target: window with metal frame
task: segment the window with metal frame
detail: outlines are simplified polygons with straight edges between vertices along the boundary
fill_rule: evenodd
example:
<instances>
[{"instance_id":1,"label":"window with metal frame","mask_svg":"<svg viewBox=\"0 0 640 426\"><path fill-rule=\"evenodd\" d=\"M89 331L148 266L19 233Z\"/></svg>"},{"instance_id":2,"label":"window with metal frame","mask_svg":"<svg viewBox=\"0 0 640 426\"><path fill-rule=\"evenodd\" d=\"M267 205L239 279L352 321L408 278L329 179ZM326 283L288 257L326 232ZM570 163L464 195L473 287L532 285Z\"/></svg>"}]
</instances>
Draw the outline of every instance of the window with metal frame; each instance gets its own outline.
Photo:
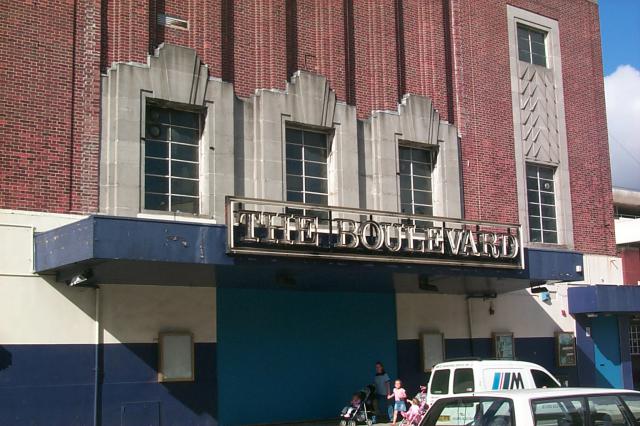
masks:
<instances>
[{"instance_id":1,"label":"window with metal frame","mask_svg":"<svg viewBox=\"0 0 640 426\"><path fill-rule=\"evenodd\" d=\"M629 327L629 341L630 353L633 355L640 355L640 323L631 323Z\"/></svg>"},{"instance_id":2,"label":"window with metal frame","mask_svg":"<svg viewBox=\"0 0 640 426\"><path fill-rule=\"evenodd\" d=\"M286 128L286 197L287 201L325 205L328 205L328 186L327 169L328 147L327 134L294 128Z\"/></svg>"},{"instance_id":3,"label":"window with metal frame","mask_svg":"<svg viewBox=\"0 0 640 426\"><path fill-rule=\"evenodd\" d=\"M201 133L201 113L161 107L150 103L146 109L146 128L144 146L144 209L199 214L199 145Z\"/></svg>"},{"instance_id":4,"label":"window with metal frame","mask_svg":"<svg viewBox=\"0 0 640 426\"><path fill-rule=\"evenodd\" d=\"M416 148L408 146L399 146L399 171L400 203L402 213L431 216L433 212L432 175L434 155L432 150Z\"/></svg>"},{"instance_id":5,"label":"window with metal frame","mask_svg":"<svg viewBox=\"0 0 640 426\"><path fill-rule=\"evenodd\" d=\"M547 67L546 38L546 32L519 24L517 26L517 36L518 54L519 60L532 64Z\"/></svg>"},{"instance_id":6,"label":"window with metal frame","mask_svg":"<svg viewBox=\"0 0 640 426\"><path fill-rule=\"evenodd\" d=\"M558 244L554 175L554 168L531 164L527 164L526 168L527 182L528 213L530 233L530 242Z\"/></svg>"}]
</instances>

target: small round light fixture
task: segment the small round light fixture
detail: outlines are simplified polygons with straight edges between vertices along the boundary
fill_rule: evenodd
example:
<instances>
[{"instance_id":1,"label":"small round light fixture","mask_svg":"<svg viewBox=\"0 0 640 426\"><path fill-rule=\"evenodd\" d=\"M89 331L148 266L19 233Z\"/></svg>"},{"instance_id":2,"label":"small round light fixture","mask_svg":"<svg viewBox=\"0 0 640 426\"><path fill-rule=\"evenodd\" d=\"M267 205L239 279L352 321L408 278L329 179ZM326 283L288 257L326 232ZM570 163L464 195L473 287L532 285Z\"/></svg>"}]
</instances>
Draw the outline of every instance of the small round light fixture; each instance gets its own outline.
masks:
<instances>
[{"instance_id":1,"label":"small round light fixture","mask_svg":"<svg viewBox=\"0 0 640 426\"><path fill-rule=\"evenodd\" d=\"M549 182L545 182L543 186L544 189L548 191L549 190L551 189L551 184Z\"/></svg>"},{"instance_id":2,"label":"small round light fixture","mask_svg":"<svg viewBox=\"0 0 640 426\"><path fill-rule=\"evenodd\" d=\"M149 129L149 133L151 137L156 137L160 136L160 128L157 126L150 126Z\"/></svg>"}]
</instances>

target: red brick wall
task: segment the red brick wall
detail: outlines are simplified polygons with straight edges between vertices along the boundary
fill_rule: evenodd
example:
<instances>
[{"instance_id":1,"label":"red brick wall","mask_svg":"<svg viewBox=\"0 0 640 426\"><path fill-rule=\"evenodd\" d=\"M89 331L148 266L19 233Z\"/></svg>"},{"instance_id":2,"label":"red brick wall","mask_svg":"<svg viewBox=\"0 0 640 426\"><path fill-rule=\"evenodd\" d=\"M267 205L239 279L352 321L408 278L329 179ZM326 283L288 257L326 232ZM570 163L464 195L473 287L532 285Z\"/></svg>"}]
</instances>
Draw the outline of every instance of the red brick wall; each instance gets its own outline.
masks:
<instances>
[{"instance_id":1,"label":"red brick wall","mask_svg":"<svg viewBox=\"0 0 640 426\"><path fill-rule=\"evenodd\" d=\"M625 247L620 250L619 254L622 258L623 278L623 283L627 285L637 285L640 281L640 248L634 247Z\"/></svg>"},{"instance_id":2,"label":"red brick wall","mask_svg":"<svg viewBox=\"0 0 640 426\"><path fill-rule=\"evenodd\" d=\"M0 208L36 210L51 212L79 212L96 211L98 206L99 120L100 12L100 0L56 1L0 1L0 15L4 18L0 29L0 83L0 145Z\"/></svg>"},{"instance_id":3,"label":"red brick wall","mask_svg":"<svg viewBox=\"0 0 640 426\"><path fill-rule=\"evenodd\" d=\"M53 211L96 211L98 190L99 72L115 61L146 62L148 53L162 41L195 48L212 75L233 83L238 96L250 96L257 88L284 88L286 80L296 69L307 69L327 76L339 99L356 106L359 118L367 118L372 110L395 110L403 93L431 96L442 117L455 123L460 129L466 218L518 222L506 10L509 3L559 21L575 240L576 249L590 253L615 254L611 192L597 6L588 0L301 0L94 0L25 2L14 0L0 3L5 22L1 29L2 65L2 99L12 99L0 106L0 139L7 147L0 155L1 174L0 207ZM189 20L189 31L161 27L156 24L158 12Z\"/></svg>"}]
</instances>

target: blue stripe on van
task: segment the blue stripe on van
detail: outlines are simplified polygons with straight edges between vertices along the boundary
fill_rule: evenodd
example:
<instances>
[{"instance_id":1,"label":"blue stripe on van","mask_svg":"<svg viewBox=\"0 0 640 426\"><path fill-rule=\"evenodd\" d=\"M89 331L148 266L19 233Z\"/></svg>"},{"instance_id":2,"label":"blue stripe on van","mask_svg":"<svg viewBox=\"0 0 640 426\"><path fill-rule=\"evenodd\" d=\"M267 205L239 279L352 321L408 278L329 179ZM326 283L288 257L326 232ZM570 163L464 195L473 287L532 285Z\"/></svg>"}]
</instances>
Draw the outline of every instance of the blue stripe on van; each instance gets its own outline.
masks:
<instances>
[{"instance_id":1,"label":"blue stripe on van","mask_svg":"<svg viewBox=\"0 0 640 426\"><path fill-rule=\"evenodd\" d=\"M496 390L499 389L500 385L500 380L501 376L499 372L495 372L497 373L494 373L494 378L492 386L492 390Z\"/></svg>"}]
</instances>

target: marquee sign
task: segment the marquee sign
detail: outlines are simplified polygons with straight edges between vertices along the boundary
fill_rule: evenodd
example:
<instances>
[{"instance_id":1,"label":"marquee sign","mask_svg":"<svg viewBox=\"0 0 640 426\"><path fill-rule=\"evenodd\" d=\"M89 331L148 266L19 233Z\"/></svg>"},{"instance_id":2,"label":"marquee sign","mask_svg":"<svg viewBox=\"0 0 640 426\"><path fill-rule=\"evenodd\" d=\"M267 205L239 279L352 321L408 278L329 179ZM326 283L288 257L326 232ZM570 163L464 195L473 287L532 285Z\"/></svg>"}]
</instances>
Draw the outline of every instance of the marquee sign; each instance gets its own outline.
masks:
<instances>
[{"instance_id":1,"label":"marquee sign","mask_svg":"<svg viewBox=\"0 0 640 426\"><path fill-rule=\"evenodd\" d=\"M303 257L383 262L433 264L520 269L524 268L520 225L494 223L358 209L233 197L226 197L226 221L228 228L228 253L242 254Z\"/></svg>"}]
</instances>

